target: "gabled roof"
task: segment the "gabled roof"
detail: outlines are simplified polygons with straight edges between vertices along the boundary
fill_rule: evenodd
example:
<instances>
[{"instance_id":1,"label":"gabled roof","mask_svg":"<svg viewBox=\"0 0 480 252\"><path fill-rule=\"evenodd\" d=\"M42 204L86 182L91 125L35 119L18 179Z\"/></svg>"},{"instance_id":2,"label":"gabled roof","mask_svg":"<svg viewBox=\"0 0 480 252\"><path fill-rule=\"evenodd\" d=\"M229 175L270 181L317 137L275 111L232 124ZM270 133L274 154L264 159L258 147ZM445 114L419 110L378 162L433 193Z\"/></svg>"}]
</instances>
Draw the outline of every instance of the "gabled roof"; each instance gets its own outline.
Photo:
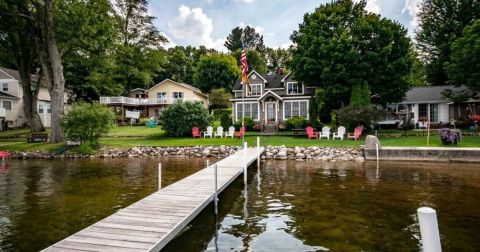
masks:
<instances>
[{"instance_id":1,"label":"gabled roof","mask_svg":"<svg viewBox=\"0 0 480 252\"><path fill-rule=\"evenodd\" d=\"M454 92L459 92L463 91L472 92L465 86L459 86L459 87L451 85L447 85L445 86L439 86L417 87L413 88L409 90L406 94L404 99L401 103L447 103L451 101L446 98L441 93L446 90L451 90Z\"/></svg>"},{"instance_id":2,"label":"gabled roof","mask_svg":"<svg viewBox=\"0 0 480 252\"><path fill-rule=\"evenodd\" d=\"M0 79L14 79L20 82L21 82L21 78L19 72L16 70L11 69L2 67L0 67ZM37 82L39 78L39 76L35 74L33 74L32 73L31 78L33 82Z\"/></svg>"},{"instance_id":3,"label":"gabled roof","mask_svg":"<svg viewBox=\"0 0 480 252\"><path fill-rule=\"evenodd\" d=\"M292 72L289 72L289 73L285 75L285 76L281 81L283 84L285 81L288 77L289 76L290 76Z\"/></svg>"},{"instance_id":4,"label":"gabled roof","mask_svg":"<svg viewBox=\"0 0 480 252\"><path fill-rule=\"evenodd\" d=\"M21 99L17 97L4 92L0 91L0 97L3 98L17 100Z\"/></svg>"},{"instance_id":5,"label":"gabled roof","mask_svg":"<svg viewBox=\"0 0 480 252\"><path fill-rule=\"evenodd\" d=\"M135 91L147 91L144 89L140 88L136 88L131 90L130 91L130 92Z\"/></svg>"},{"instance_id":6,"label":"gabled roof","mask_svg":"<svg viewBox=\"0 0 480 252\"><path fill-rule=\"evenodd\" d=\"M181 83L174 81L170 79L166 79L153 86L147 90L145 91L150 91L158 86L159 86L167 82L171 82L177 85L184 87L193 91L198 94L202 95L206 97L208 97L208 95L201 92L201 90L195 87L185 83Z\"/></svg>"},{"instance_id":7,"label":"gabled roof","mask_svg":"<svg viewBox=\"0 0 480 252\"><path fill-rule=\"evenodd\" d=\"M251 70L253 71L249 74L249 77L251 73L255 71L256 74L263 79L266 84L265 87L266 89L275 88L284 88L284 87L281 81L286 76L284 75L279 75L275 74L269 75L262 75L258 74L255 70ZM238 90L242 90L241 77L238 77L236 81L234 86L233 91Z\"/></svg>"},{"instance_id":8,"label":"gabled roof","mask_svg":"<svg viewBox=\"0 0 480 252\"><path fill-rule=\"evenodd\" d=\"M267 79L264 78L264 77L254 70L252 70L248 75L247 77L249 77L254 73L258 76L263 79L265 83L268 83Z\"/></svg>"},{"instance_id":9,"label":"gabled roof","mask_svg":"<svg viewBox=\"0 0 480 252\"><path fill-rule=\"evenodd\" d=\"M283 98L279 96L279 95L274 92L273 92L270 90L266 92L256 100L260 101L266 97L270 94L275 97L279 100L282 101L283 99Z\"/></svg>"}]
</instances>

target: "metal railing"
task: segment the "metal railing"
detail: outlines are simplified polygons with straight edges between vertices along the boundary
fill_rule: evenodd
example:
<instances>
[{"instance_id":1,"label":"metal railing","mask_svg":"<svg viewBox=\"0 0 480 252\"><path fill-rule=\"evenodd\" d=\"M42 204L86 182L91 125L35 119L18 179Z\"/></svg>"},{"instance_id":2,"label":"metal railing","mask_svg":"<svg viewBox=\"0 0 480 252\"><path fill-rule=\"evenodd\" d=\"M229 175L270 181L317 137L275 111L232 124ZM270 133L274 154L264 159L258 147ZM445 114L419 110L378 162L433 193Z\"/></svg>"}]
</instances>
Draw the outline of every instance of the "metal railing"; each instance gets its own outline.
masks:
<instances>
[{"instance_id":1,"label":"metal railing","mask_svg":"<svg viewBox=\"0 0 480 252\"><path fill-rule=\"evenodd\" d=\"M6 116L6 112L4 108L0 108L0 117L5 117Z\"/></svg>"},{"instance_id":2,"label":"metal railing","mask_svg":"<svg viewBox=\"0 0 480 252\"><path fill-rule=\"evenodd\" d=\"M121 96L117 96L115 97L100 97L100 103L105 104L114 104L135 105L146 105L167 104L172 104L179 100L183 100L184 99L170 98L155 98L145 99L126 97Z\"/></svg>"}]
</instances>

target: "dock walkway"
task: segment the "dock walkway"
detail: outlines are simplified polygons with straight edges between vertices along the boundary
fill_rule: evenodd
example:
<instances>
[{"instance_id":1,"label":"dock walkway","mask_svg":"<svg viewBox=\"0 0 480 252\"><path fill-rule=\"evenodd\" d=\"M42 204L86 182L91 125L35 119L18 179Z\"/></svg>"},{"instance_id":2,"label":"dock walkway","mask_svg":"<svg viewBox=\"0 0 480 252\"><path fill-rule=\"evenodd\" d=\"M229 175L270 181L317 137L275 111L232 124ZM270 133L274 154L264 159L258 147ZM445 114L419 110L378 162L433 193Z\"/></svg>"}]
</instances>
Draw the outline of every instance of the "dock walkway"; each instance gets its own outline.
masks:
<instances>
[{"instance_id":1,"label":"dock walkway","mask_svg":"<svg viewBox=\"0 0 480 252\"><path fill-rule=\"evenodd\" d=\"M210 166L160 190L92 225L48 247L43 251L159 251L170 241L210 203L215 198L214 185L214 165ZM240 150L232 155L216 163L218 180L218 194L226 188L243 172L244 156L244 151ZM247 164L249 165L257 160L257 148L247 148ZM263 146L260 151L264 151Z\"/></svg>"}]
</instances>

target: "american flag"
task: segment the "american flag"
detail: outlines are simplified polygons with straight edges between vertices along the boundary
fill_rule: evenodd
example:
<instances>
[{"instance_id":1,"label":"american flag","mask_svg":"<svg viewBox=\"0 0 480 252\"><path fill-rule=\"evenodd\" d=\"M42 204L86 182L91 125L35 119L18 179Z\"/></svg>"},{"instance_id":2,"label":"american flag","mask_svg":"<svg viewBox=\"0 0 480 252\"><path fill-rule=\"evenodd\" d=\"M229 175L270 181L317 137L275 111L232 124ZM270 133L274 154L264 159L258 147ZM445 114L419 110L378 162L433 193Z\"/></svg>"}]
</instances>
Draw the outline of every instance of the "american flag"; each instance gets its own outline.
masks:
<instances>
[{"instance_id":1,"label":"american flag","mask_svg":"<svg viewBox=\"0 0 480 252\"><path fill-rule=\"evenodd\" d=\"M245 50L242 50L241 55L242 73L242 84L245 85L247 93L250 95L251 95L251 90L248 79L248 69L247 58Z\"/></svg>"}]
</instances>

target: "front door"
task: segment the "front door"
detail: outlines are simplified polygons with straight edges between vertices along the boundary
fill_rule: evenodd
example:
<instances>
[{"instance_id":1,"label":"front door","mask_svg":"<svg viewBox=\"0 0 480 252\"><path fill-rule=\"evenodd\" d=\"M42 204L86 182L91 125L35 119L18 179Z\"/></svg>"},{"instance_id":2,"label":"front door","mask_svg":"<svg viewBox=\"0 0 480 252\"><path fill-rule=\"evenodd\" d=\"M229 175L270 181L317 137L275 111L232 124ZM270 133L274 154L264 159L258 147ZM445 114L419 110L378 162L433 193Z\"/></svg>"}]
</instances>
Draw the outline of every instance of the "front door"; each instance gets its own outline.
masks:
<instances>
[{"instance_id":1,"label":"front door","mask_svg":"<svg viewBox=\"0 0 480 252\"><path fill-rule=\"evenodd\" d=\"M276 103L274 102L266 102L266 123L268 124L272 124L276 122Z\"/></svg>"}]
</instances>

